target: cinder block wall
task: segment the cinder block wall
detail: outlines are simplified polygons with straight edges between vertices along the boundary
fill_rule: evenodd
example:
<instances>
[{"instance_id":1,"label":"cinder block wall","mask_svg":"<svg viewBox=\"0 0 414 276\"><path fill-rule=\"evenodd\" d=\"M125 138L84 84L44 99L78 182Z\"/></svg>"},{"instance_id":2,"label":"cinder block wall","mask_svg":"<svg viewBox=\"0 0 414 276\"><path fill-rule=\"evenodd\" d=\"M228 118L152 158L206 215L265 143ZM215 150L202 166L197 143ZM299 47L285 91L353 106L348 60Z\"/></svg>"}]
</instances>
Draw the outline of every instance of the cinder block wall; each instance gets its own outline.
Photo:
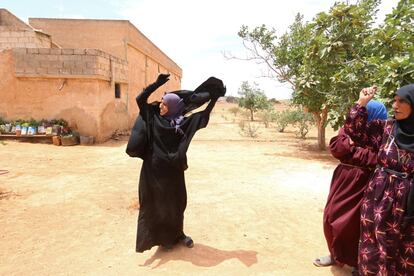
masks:
<instances>
[{"instance_id":1,"label":"cinder block wall","mask_svg":"<svg viewBox=\"0 0 414 276\"><path fill-rule=\"evenodd\" d=\"M44 48L50 48L52 44L49 36L45 34L31 30L22 30L16 27L0 26L0 51L5 49L20 48L33 48L37 47Z\"/></svg>"},{"instance_id":2,"label":"cinder block wall","mask_svg":"<svg viewBox=\"0 0 414 276\"><path fill-rule=\"evenodd\" d=\"M17 77L33 77L66 78L94 78L110 81L128 83L128 65L126 61L110 55L102 51L95 49L69 49L47 48L13 48L13 54L15 67L14 72Z\"/></svg>"},{"instance_id":3,"label":"cinder block wall","mask_svg":"<svg viewBox=\"0 0 414 276\"><path fill-rule=\"evenodd\" d=\"M74 75L62 73L57 75L54 69L51 75L40 73L35 68L40 65L40 70L56 67L55 69L64 69L66 59L60 60L60 57L72 56L74 58L78 56L88 56L85 49L85 55L75 55L75 51L57 53L55 49L15 49L0 52L0 94L0 116L10 120L23 119L50 119L63 118L67 120L70 126L78 130L81 135L90 135L95 136L98 143L107 140L116 129L127 129L129 125L129 118L127 108L128 94L122 93L120 98L115 98L114 83L108 80L106 75ZM107 72L102 67L109 62L108 58L97 55L89 55L93 57L90 61L88 59L81 61L94 66L81 73L96 72ZM123 81L129 73L124 69L128 66L123 60L113 61L118 67L119 73L115 74L118 81ZM127 85L124 82L120 83L121 91L125 91ZM72 66L76 66L76 62L68 62ZM50 63L50 57L56 63ZM98 55L101 51L96 51ZM70 66L66 68L70 71Z\"/></svg>"}]
</instances>

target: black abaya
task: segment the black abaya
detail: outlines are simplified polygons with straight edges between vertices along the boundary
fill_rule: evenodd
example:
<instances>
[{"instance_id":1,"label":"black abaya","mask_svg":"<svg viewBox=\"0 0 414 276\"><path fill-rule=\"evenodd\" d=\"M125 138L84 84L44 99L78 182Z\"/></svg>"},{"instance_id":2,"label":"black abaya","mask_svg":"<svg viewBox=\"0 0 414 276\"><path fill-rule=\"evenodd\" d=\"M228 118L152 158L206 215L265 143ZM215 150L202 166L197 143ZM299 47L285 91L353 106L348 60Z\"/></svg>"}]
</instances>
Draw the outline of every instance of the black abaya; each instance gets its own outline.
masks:
<instances>
[{"instance_id":1,"label":"black abaya","mask_svg":"<svg viewBox=\"0 0 414 276\"><path fill-rule=\"evenodd\" d=\"M207 126L210 113L217 100L217 96L212 96L206 109L186 117L180 126L182 132L177 131L175 127L171 126L169 121L159 114L159 104L147 104L148 96L158 87L149 85L137 98L141 116L146 125L147 138L146 149L142 155L143 162L139 182L139 196L140 208L139 213L136 246L136 252L142 252L156 245L171 246L178 242L183 236L183 222L187 199L184 172L187 168L187 160L186 153L190 143L196 131ZM222 87L224 94L226 88Z\"/></svg>"}]
</instances>

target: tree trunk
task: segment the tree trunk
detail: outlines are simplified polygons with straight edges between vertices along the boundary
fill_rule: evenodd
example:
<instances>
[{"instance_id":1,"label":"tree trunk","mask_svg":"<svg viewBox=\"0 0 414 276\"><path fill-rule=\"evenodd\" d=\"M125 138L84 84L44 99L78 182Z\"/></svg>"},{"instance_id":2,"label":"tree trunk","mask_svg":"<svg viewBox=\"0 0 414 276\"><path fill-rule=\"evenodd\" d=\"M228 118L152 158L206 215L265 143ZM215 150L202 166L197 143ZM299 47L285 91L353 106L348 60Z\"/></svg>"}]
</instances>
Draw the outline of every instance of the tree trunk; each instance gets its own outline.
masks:
<instances>
[{"instance_id":1,"label":"tree trunk","mask_svg":"<svg viewBox=\"0 0 414 276\"><path fill-rule=\"evenodd\" d=\"M251 108L250 113L251 111L251 121L254 121L254 112Z\"/></svg>"},{"instance_id":2,"label":"tree trunk","mask_svg":"<svg viewBox=\"0 0 414 276\"><path fill-rule=\"evenodd\" d=\"M326 141L325 134L327 118L328 111L327 108L325 108L320 112L314 112L313 114L316 122L318 133L318 148L321 150L326 150Z\"/></svg>"}]
</instances>

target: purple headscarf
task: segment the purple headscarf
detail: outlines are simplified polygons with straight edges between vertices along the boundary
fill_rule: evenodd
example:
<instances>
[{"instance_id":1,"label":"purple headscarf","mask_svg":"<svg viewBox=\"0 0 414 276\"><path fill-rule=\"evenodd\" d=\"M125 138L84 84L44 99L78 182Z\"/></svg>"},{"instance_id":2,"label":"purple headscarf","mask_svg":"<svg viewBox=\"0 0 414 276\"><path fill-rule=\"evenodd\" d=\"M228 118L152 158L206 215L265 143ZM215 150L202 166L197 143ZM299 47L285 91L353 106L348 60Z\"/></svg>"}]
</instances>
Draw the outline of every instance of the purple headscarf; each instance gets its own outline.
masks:
<instances>
[{"instance_id":1,"label":"purple headscarf","mask_svg":"<svg viewBox=\"0 0 414 276\"><path fill-rule=\"evenodd\" d=\"M167 93L162 98L164 103L167 107L168 108L168 112L164 115L163 116L169 120L172 127L175 127L176 131L177 132L182 133L182 129L181 131L180 126L184 118L182 114L184 107L184 101L177 95L173 93Z\"/></svg>"}]
</instances>

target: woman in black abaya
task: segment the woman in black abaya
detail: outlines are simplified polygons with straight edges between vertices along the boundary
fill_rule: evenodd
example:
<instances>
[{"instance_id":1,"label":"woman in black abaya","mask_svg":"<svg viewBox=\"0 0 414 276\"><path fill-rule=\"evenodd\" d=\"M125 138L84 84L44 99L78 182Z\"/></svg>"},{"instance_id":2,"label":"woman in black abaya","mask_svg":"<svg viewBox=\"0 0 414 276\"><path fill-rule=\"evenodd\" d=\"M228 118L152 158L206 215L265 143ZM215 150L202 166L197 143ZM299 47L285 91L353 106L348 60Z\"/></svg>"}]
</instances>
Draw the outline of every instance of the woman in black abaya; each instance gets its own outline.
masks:
<instances>
[{"instance_id":1,"label":"woman in black abaya","mask_svg":"<svg viewBox=\"0 0 414 276\"><path fill-rule=\"evenodd\" d=\"M168 81L169 74L160 74L155 83L150 85L136 98L140 111L140 117L137 122L135 131L142 132L140 139L144 139L146 142L137 156L143 159L139 182L139 197L140 207L138 221L136 252L142 252L156 245L170 248L181 241L187 247L193 247L193 240L184 234L183 227L184 213L187 203L187 199L184 172L187 168L187 160L186 153L190 143L196 131L207 126L210 113L219 97L224 96L225 88L221 80L211 77L198 88L205 89L197 93L190 91L180 91L165 94L160 103L147 104L147 99L156 89ZM209 100L209 104L204 110L184 117L185 113L203 104ZM127 149L128 155L133 144L137 142L132 134Z\"/></svg>"}]
</instances>

